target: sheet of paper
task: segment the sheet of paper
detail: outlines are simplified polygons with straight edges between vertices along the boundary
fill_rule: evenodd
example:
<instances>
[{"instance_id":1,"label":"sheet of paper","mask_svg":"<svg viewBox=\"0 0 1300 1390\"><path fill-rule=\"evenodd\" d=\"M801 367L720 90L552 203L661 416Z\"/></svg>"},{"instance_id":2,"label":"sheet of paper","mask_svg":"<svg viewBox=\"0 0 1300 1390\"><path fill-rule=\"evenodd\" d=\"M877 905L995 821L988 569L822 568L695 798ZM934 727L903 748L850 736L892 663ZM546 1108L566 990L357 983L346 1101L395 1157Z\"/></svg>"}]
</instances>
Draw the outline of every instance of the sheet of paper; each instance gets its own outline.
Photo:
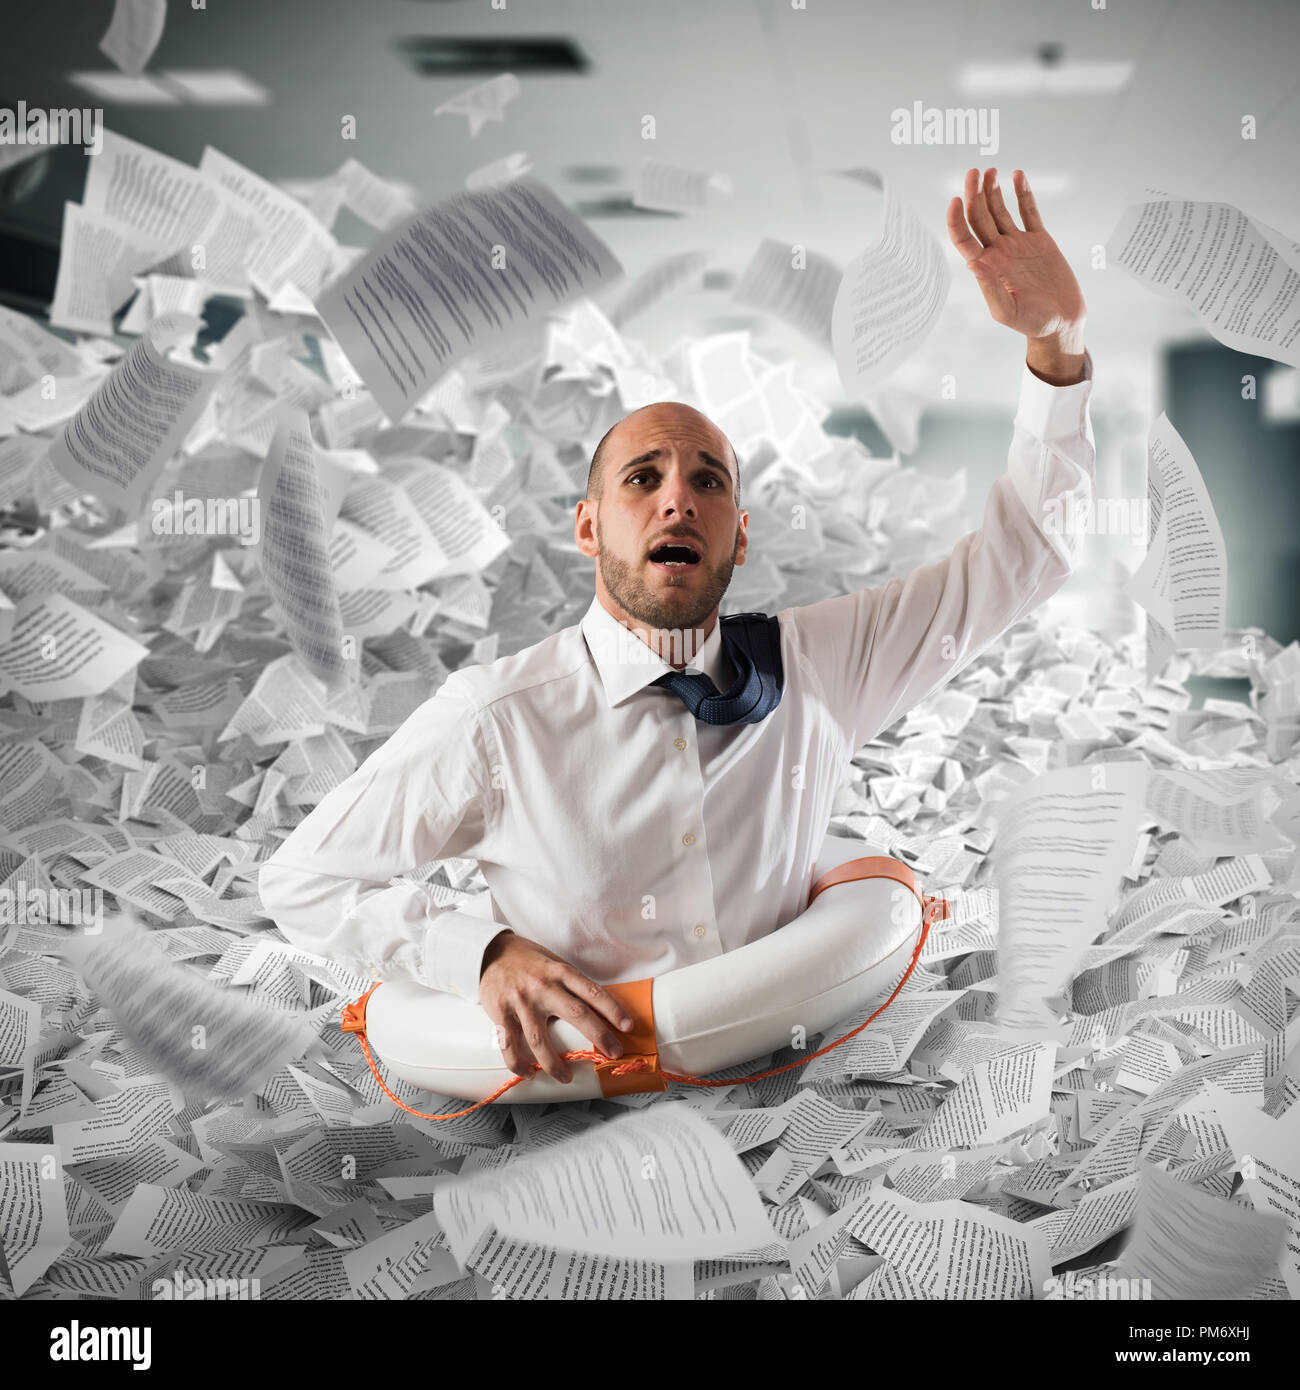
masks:
<instances>
[{"instance_id":1,"label":"sheet of paper","mask_svg":"<svg viewBox=\"0 0 1300 1390\"><path fill-rule=\"evenodd\" d=\"M1102 931L1138 831L1148 770L1144 763L1127 762L1063 769L1034 779L1003 809L993 853L999 902L999 1020L1004 1026L1055 1037L1055 1017L1044 1001L1060 993L1085 949Z\"/></svg>"},{"instance_id":2,"label":"sheet of paper","mask_svg":"<svg viewBox=\"0 0 1300 1390\"><path fill-rule=\"evenodd\" d=\"M435 1193L434 1206L447 1231L451 1249L462 1262L488 1221L503 1234L594 1254L621 1255L632 1241L641 1256L676 1260L716 1257L769 1240L772 1235L757 1194L739 1161L717 1129L686 1107L661 1105L610 1122L579 1137L521 1159L500 1173L457 1180Z\"/></svg>"},{"instance_id":3,"label":"sheet of paper","mask_svg":"<svg viewBox=\"0 0 1300 1390\"><path fill-rule=\"evenodd\" d=\"M57 1144L21 1143L0 1143L0 1241L15 1294L20 1298L71 1245L64 1185L64 1157Z\"/></svg>"},{"instance_id":4,"label":"sheet of paper","mask_svg":"<svg viewBox=\"0 0 1300 1390\"><path fill-rule=\"evenodd\" d=\"M684 168L655 159L643 158L637 168L632 197L633 205L647 209L674 212L687 212L704 209L708 204L710 191L731 193L730 181L720 173Z\"/></svg>"},{"instance_id":5,"label":"sheet of paper","mask_svg":"<svg viewBox=\"0 0 1300 1390\"><path fill-rule=\"evenodd\" d=\"M0 683L33 701L43 701L101 694L149 654L149 648L62 594L32 595L17 603L11 637L0 645Z\"/></svg>"},{"instance_id":6,"label":"sheet of paper","mask_svg":"<svg viewBox=\"0 0 1300 1390\"><path fill-rule=\"evenodd\" d=\"M930 1121L911 1138L914 1145L933 1148L992 1143L1002 1139L1045 1115L1048 1111L1055 1049L1051 1043L1036 1042L1008 1047L972 1068L943 1102Z\"/></svg>"},{"instance_id":7,"label":"sheet of paper","mask_svg":"<svg viewBox=\"0 0 1300 1390\"><path fill-rule=\"evenodd\" d=\"M933 1299L1032 1299L1039 1296L1052 1269L1044 1235L1010 1219L960 1202L916 1203L883 1187L864 1200L847 1224L851 1234L899 1268L911 1285Z\"/></svg>"},{"instance_id":8,"label":"sheet of paper","mask_svg":"<svg viewBox=\"0 0 1300 1390\"><path fill-rule=\"evenodd\" d=\"M831 327L833 310L843 277L841 267L817 252L802 249L796 260L787 244L764 237L737 282L732 297L737 302L775 315L794 327L819 346L830 349L832 345Z\"/></svg>"},{"instance_id":9,"label":"sheet of paper","mask_svg":"<svg viewBox=\"0 0 1300 1390\"><path fill-rule=\"evenodd\" d=\"M478 349L509 336L510 331L622 272L611 251L547 188L531 178L457 195L391 230L324 292L316 309L390 420L396 422L458 361Z\"/></svg>"},{"instance_id":10,"label":"sheet of paper","mask_svg":"<svg viewBox=\"0 0 1300 1390\"><path fill-rule=\"evenodd\" d=\"M134 277L159 261L158 242L131 224L68 201L64 205L59 264L50 312L50 323L57 327L89 333L110 334L113 317L132 292Z\"/></svg>"},{"instance_id":11,"label":"sheet of paper","mask_svg":"<svg viewBox=\"0 0 1300 1390\"><path fill-rule=\"evenodd\" d=\"M140 1184L124 1208L101 1249L107 1252L156 1256L185 1247L199 1232L213 1253L237 1250L256 1241L286 1240L312 1220L310 1214L290 1205L206 1197L186 1189Z\"/></svg>"},{"instance_id":12,"label":"sheet of paper","mask_svg":"<svg viewBox=\"0 0 1300 1390\"><path fill-rule=\"evenodd\" d=\"M1149 1280L1153 1299L1244 1298L1261 1280L1273 1272L1287 1241L1288 1221L1270 1211L1252 1211L1199 1190L1151 1164L1142 1165L1133 1230L1114 1269L1117 1276Z\"/></svg>"},{"instance_id":13,"label":"sheet of paper","mask_svg":"<svg viewBox=\"0 0 1300 1390\"><path fill-rule=\"evenodd\" d=\"M115 0L114 11L108 28L100 41L99 48L121 71L137 77L147 66L161 38L166 20L166 0Z\"/></svg>"},{"instance_id":14,"label":"sheet of paper","mask_svg":"<svg viewBox=\"0 0 1300 1390\"><path fill-rule=\"evenodd\" d=\"M314 461L314 447L306 413L285 404L279 408L276 431L261 478L258 497L264 520L258 561L268 587L282 613L291 643L309 671L328 685L345 680L355 665L345 648L342 618L330 560L330 530L343 499L337 491L331 496Z\"/></svg>"},{"instance_id":15,"label":"sheet of paper","mask_svg":"<svg viewBox=\"0 0 1300 1390\"><path fill-rule=\"evenodd\" d=\"M1230 348L1300 367L1300 259L1287 239L1230 204L1163 197L1128 206L1106 244L1107 257L1157 293L1180 301L1196 313L1207 331Z\"/></svg>"},{"instance_id":16,"label":"sheet of paper","mask_svg":"<svg viewBox=\"0 0 1300 1390\"><path fill-rule=\"evenodd\" d=\"M1153 671L1162 668L1168 650L1194 648L1218 649L1223 645L1226 596L1226 552L1222 533L1208 491L1187 446L1163 412L1150 432L1148 451L1148 486L1153 530L1143 562L1125 586L1128 594L1154 618L1158 633L1169 634L1157 644Z\"/></svg>"},{"instance_id":17,"label":"sheet of paper","mask_svg":"<svg viewBox=\"0 0 1300 1390\"><path fill-rule=\"evenodd\" d=\"M83 209L126 225L140 242L152 245L160 262L174 254L178 265L212 284L215 292L237 295L248 294L246 266L262 236L257 217L210 177L185 164L106 129L101 152L92 160L83 195Z\"/></svg>"},{"instance_id":18,"label":"sheet of paper","mask_svg":"<svg viewBox=\"0 0 1300 1390\"><path fill-rule=\"evenodd\" d=\"M383 230L409 219L417 210L415 204L403 190L377 176L357 160L350 158L342 163L334 176L340 180L343 191L343 205L371 226Z\"/></svg>"},{"instance_id":19,"label":"sheet of paper","mask_svg":"<svg viewBox=\"0 0 1300 1390\"><path fill-rule=\"evenodd\" d=\"M754 1175L754 1182L760 1192L778 1205L791 1197L803 1184L808 1174L827 1158L832 1150L849 1143L873 1122L873 1117L857 1111L847 1111L811 1091L802 1091L785 1113L786 1122L777 1138L777 1149Z\"/></svg>"},{"instance_id":20,"label":"sheet of paper","mask_svg":"<svg viewBox=\"0 0 1300 1390\"><path fill-rule=\"evenodd\" d=\"M49 460L60 476L83 492L89 492L131 513L141 507L160 475L198 419L217 381L217 374L197 365L191 366L164 355L161 347L197 327L197 321L179 313L158 318L113 370L51 446Z\"/></svg>"},{"instance_id":21,"label":"sheet of paper","mask_svg":"<svg viewBox=\"0 0 1300 1390\"><path fill-rule=\"evenodd\" d=\"M25 998L0 989L0 1069L11 1069L22 1073L20 1105L25 1112L31 1098L35 1058L40 1033L41 1009L39 1000ZM17 915L12 912L14 904L10 904L10 915Z\"/></svg>"},{"instance_id":22,"label":"sheet of paper","mask_svg":"<svg viewBox=\"0 0 1300 1390\"><path fill-rule=\"evenodd\" d=\"M52 1125L54 1140L66 1154L68 1162L76 1164L128 1155L143 1141L164 1135L173 1116L183 1107L184 1098L179 1089L162 1077L139 1079L116 1094L100 1102L92 1119Z\"/></svg>"},{"instance_id":23,"label":"sheet of paper","mask_svg":"<svg viewBox=\"0 0 1300 1390\"><path fill-rule=\"evenodd\" d=\"M199 174L212 180L235 199L256 222L261 237L245 267L250 283L269 298L289 285L310 300L315 298L328 278L337 248L336 240L307 207L212 146L205 147L198 166Z\"/></svg>"},{"instance_id":24,"label":"sheet of paper","mask_svg":"<svg viewBox=\"0 0 1300 1390\"><path fill-rule=\"evenodd\" d=\"M1250 1198L1258 1212L1274 1215L1288 1223L1280 1262L1282 1274L1293 1298L1300 1297L1300 1109L1293 1101L1282 1115L1274 1119L1236 1095L1228 1094L1210 1084L1205 1088L1212 1101L1214 1114L1225 1132L1242 1175L1242 1191Z\"/></svg>"},{"instance_id":25,"label":"sheet of paper","mask_svg":"<svg viewBox=\"0 0 1300 1390\"><path fill-rule=\"evenodd\" d=\"M505 107L518 96L521 87L518 80L512 73L505 73L458 93L434 109L434 115L463 115L468 118L470 138L474 138L488 120L504 121Z\"/></svg>"},{"instance_id":26,"label":"sheet of paper","mask_svg":"<svg viewBox=\"0 0 1300 1390\"><path fill-rule=\"evenodd\" d=\"M938 241L874 170L844 170L846 176L882 190L884 197L883 226L878 240L846 266L832 307L831 334L841 381L848 394L857 399L891 373L928 336L945 304L952 278Z\"/></svg>"},{"instance_id":27,"label":"sheet of paper","mask_svg":"<svg viewBox=\"0 0 1300 1390\"><path fill-rule=\"evenodd\" d=\"M461 574L475 574L491 563L509 547L510 539L462 477L444 466L432 463L410 463L391 469L389 476L400 485L435 543L433 554L441 553L446 561L436 572L438 578L445 578Z\"/></svg>"},{"instance_id":28,"label":"sheet of paper","mask_svg":"<svg viewBox=\"0 0 1300 1390\"><path fill-rule=\"evenodd\" d=\"M7 395L48 373L56 377L81 374L85 366L72 346L59 337L47 331L33 319L0 306L0 389Z\"/></svg>"},{"instance_id":29,"label":"sheet of paper","mask_svg":"<svg viewBox=\"0 0 1300 1390\"><path fill-rule=\"evenodd\" d=\"M466 176L465 185L468 189L475 189L510 181L530 171L533 167L533 162L530 156L522 152L515 152L496 160L492 161L472 171Z\"/></svg>"},{"instance_id":30,"label":"sheet of paper","mask_svg":"<svg viewBox=\"0 0 1300 1390\"><path fill-rule=\"evenodd\" d=\"M608 315L610 324L621 331L631 321L657 303L682 289L696 287L713 255L711 251L700 250L673 254L657 260L630 282Z\"/></svg>"},{"instance_id":31,"label":"sheet of paper","mask_svg":"<svg viewBox=\"0 0 1300 1390\"><path fill-rule=\"evenodd\" d=\"M1208 850L1228 855L1243 850L1256 852L1284 848L1286 842L1267 819L1280 800L1270 783L1261 776L1252 786L1241 783L1227 785L1213 774L1165 770L1151 774L1146 793L1146 808L1165 827L1175 829Z\"/></svg>"}]
</instances>

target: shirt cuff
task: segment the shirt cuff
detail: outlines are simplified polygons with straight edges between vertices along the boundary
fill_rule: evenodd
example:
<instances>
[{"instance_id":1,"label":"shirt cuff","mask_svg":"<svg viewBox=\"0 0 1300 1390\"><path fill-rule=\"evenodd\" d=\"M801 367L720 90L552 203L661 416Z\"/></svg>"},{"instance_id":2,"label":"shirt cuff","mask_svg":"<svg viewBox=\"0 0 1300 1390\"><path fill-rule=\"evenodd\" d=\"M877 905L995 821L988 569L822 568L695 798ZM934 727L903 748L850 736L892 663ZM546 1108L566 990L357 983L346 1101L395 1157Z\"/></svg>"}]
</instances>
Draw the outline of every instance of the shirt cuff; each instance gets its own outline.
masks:
<instances>
[{"instance_id":1,"label":"shirt cuff","mask_svg":"<svg viewBox=\"0 0 1300 1390\"><path fill-rule=\"evenodd\" d=\"M458 909L446 909L431 920L425 936L421 981L425 986L454 994L475 1003L479 1002L479 982L483 956L489 944L501 932L509 929L507 925Z\"/></svg>"},{"instance_id":2,"label":"shirt cuff","mask_svg":"<svg viewBox=\"0 0 1300 1390\"><path fill-rule=\"evenodd\" d=\"M1034 374L1028 365L1024 366L1016 418L1016 422L1037 439L1045 441L1082 435L1085 431L1086 411L1092 388L1092 358L1085 349L1082 381L1065 386L1052 385Z\"/></svg>"}]
</instances>

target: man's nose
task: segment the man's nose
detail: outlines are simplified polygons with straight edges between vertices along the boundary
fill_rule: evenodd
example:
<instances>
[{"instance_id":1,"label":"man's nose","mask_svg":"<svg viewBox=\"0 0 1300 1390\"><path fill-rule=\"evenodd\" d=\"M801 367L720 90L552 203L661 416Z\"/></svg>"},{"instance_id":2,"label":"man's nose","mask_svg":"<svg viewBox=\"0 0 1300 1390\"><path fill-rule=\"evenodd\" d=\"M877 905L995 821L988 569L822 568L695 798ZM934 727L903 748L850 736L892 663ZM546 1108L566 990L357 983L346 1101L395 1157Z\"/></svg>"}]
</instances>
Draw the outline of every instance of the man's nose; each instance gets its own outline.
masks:
<instances>
[{"instance_id":1,"label":"man's nose","mask_svg":"<svg viewBox=\"0 0 1300 1390\"><path fill-rule=\"evenodd\" d=\"M661 510L664 514L695 515L696 509L689 482L685 477L679 474L670 474L667 479L661 498Z\"/></svg>"}]
</instances>

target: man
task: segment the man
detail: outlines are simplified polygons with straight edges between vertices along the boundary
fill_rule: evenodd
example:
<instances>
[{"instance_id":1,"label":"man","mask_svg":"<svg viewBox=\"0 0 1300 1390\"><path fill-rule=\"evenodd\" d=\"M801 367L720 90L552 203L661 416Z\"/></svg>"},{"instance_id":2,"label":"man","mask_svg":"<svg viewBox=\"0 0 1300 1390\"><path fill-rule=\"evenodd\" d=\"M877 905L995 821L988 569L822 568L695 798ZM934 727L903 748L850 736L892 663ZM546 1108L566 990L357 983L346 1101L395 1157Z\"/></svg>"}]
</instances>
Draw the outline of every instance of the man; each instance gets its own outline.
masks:
<instances>
[{"instance_id":1,"label":"man","mask_svg":"<svg viewBox=\"0 0 1300 1390\"><path fill-rule=\"evenodd\" d=\"M1045 518L1092 499L1094 451L1088 408L1092 372L1083 345L1084 303L1075 277L1042 223L1022 172L1014 177L1023 230L1013 221L992 171L967 171L963 196L948 205L948 233L978 281L993 318L1027 336L1027 356L1007 473L991 489L981 529L962 538L949 558L878 587L767 615L717 615L734 566L746 562L748 514L739 508L739 464L725 436L702 414L678 402L649 405L624 418L601 440L575 520L576 545L597 562L596 595L582 622L502 660L457 671L299 825L261 871L262 902L291 941L347 964L372 979L407 978L479 1001L497 1025L506 1065L523 1077L540 1067L561 1082L572 1078L549 1033L550 1018L567 1018L607 1057L622 1054L617 1030L631 1025L602 983L655 976L760 939L803 912L836 792L856 750L959 672L1005 630L1057 590L1075 565L1074 538L1056 533ZM476 857L488 884L493 920L459 910L438 911L423 885L392 879L440 857Z\"/></svg>"}]
</instances>

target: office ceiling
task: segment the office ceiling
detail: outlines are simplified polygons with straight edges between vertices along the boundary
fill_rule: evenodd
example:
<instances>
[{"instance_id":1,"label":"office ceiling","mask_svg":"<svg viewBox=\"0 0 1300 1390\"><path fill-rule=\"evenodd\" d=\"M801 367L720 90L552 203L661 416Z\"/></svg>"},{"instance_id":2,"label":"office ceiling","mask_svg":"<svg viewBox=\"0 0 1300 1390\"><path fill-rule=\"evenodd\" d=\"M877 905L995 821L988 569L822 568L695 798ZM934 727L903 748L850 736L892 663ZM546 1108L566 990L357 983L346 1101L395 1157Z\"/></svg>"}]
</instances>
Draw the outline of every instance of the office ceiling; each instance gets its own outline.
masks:
<instances>
[{"instance_id":1,"label":"office ceiling","mask_svg":"<svg viewBox=\"0 0 1300 1390\"><path fill-rule=\"evenodd\" d=\"M843 265L877 233L880 196L827 171L863 164L880 168L945 245L944 209L968 165L1029 170L1046 224L1076 268L1090 304L1089 338L1100 379L1124 380L1140 398L1150 385L1158 346L1199 335L1189 312L1138 287L1123 271L1092 268L1093 251L1148 184L1187 197L1225 200L1300 238L1295 152L1300 145L1300 8L1290 0L1113 0L1098 10L1086 0L809 0L802 10L783 0L509 0L501 10L482 0L210 0L204 11L174 0L151 69L235 68L271 93L269 106L112 106L70 85L67 72L110 66L96 48L112 10L108 0L48 0L38 7L10 7L0 50L0 105L104 105L106 126L191 163L209 143L272 180L323 177L349 156L435 200L462 188L470 170L519 150L530 155L534 175L587 215L632 276L667 252L710 248L713 285L656 308L628 331L659 350L686 334L751 325L758 351L797 359L797 381L831 403L845 399L829 356L768 316L734 303L728 290L763 237L804 244ZM989 320L973 281L953 251L953 291L941 322L908 375L921 389L951 371L967 404L1006 403L1022 344ZM1132 79L1109 94L971 96L957 85L966 64L1033 61L1046 44L1060 63L1132 61ZM638 162L645 156L727 174L734 192L699 213L627 215L625 205ZM920 102L927 107L998 107L1000 150L990 156L968 147L891 144L891 111ZM505 69L521 81L519 97L472 139L464 117L432 114L450 95ZM54 179L22 203L0 210L5 225L56 240L63 197L80 196ZM375 234L351 219L335 228L346 242L363 243ZM342 116L356 116L357 139L340 139ZM1256 117L1256 139L1241 139L1244 115ZM644 116L654 115L657 139L642 139ZM474 52L447 46L454 39L482 41ZM81 173L61 155L59 179Z\"/></svg>"}]
</instances>

